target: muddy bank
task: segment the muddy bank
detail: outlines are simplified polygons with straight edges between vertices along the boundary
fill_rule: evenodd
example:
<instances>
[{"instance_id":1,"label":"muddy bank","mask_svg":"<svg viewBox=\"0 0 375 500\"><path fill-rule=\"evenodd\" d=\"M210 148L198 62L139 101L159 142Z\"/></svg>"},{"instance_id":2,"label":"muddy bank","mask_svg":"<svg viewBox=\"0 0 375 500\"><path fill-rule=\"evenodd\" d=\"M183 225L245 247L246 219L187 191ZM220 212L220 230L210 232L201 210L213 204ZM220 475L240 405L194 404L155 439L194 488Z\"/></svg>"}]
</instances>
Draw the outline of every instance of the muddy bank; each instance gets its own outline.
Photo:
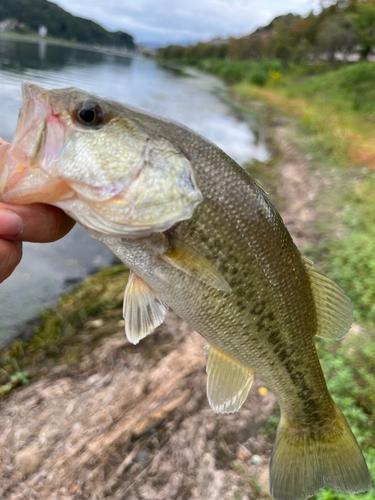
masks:
<instances>
[{"instance_id":1,"label":"muddy bank","mask_svg":"<svg viewBox=\"0 0 375 500\"><path fill-rule=\"evenodd\" d=\"M216 416L208 406L205 387L206 382L204 349L205 341L174 314L170 312L165 323L137 346L131 346L124 337L121 304L127 274L118 272L90 285L83 286L52 313L49 327L51 339L44 342L42 337L31 350L24 346L3 361L3 369L28 372L30 386L15 389L3 399L0 409L0 498L8 500L35 499L166 499L244 499L266 497L269 461L272 445L270 437L259 433L273 410L275 399L257 378L240 413ZM296 242L301 248L312 241L306 226L317 216L309 205L319 189L319 183L309 171L306 157L288 140L294 124L261 108L260 113L266 113L270 136L277 151L277 160L271 165L257 165L257 172L278 207ZM262 179L261 170L272 169L273 181L269 185Z\"/></svg>"},{"instance_id":2,"label":"muddy bank","mask_svg":"<svg viewBox=\"0 0 375 500\"><path fill-rule=\"evenodd\" d=\"M0 498L15 499L125 498L129 499L232 498L235 493L251 496L257 487L248 477L242 485L240 467L250 472L250 477L266 476L270 446L257 432L272 410L274 397L258 390L261 382L256 382L249 398L241 412L230 416L216 416L208 406L205 390L205 376L204 340L171 312L161 328L137 347L130 345L124 338L122 329L101 341L93 351L76 364L58 366L27 388L11 394L2 407L0 439L2 480L0 490Z\"/></svg>"}]
</instances>

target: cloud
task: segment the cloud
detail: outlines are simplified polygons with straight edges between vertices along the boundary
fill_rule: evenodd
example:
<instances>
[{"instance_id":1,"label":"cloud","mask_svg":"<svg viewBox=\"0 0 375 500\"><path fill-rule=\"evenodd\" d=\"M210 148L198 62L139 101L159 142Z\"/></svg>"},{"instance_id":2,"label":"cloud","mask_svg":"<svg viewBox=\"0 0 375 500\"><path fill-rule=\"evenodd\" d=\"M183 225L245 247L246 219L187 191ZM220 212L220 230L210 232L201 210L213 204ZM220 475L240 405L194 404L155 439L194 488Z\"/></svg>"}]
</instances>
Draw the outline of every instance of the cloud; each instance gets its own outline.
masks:
<instances>
[{"instance_id":1,"label":"cloud","mask_svg":"<svg viewBox=\"0 0 375 500\"><path fill-rule=\"evenodd\" d=\"M260 0L191 0L187 2L183 0L107 0L103 2L88 0L57 0L57 4L72 14L91 19L97 22L110 30L122 30L133 35L137 43L160 45L172 43L194 43L200 40L208 40L217 36L239 36L250 33L260 26L268 23L276 16L290 12L298 14L306 14L313 8L317 8L318 0L287 0L283 2L276 0L263 0L260 7Z\"/></svg>"}]
</instances>

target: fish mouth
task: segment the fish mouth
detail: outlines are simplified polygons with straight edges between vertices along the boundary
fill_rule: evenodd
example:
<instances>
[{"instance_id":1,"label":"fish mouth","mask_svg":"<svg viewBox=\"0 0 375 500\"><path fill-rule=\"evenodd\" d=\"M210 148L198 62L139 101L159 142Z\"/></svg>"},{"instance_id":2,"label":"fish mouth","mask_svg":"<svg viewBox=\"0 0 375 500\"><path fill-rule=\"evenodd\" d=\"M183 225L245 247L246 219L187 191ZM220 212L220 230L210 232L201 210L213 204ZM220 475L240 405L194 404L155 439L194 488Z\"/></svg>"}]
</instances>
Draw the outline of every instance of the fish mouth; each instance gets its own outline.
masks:
<instances>
[{"instance_id":1,"label":"fish mouth","mask_svg":"<svg viewBox=\"0 0 375 500\"><path fill-rule=\"evenodd\" d=\"M28 167L36 164L39 157L44 148L46 136L46 125L49 109L49 103L45 90L33 84L26 82L22 83L22 91L23 103L20 111L14 138L8 154L17 162L25 167Z\"/></svg>"},{"instance_id":2,"label":"fish mouth","mask_svg":"<svg viewBox=\"0 0 375 500\"><path fill-rule=\"evenodd\" d=\"M47 150L50 161L52 152L56 157L61 150L63 140L64 128L62 124L57 123L58 119L54 117L46 90L36 85L25 82L22 85L23 102L19 116L12 145L0 141L0 201L21 204L41 202L46 203L53 203L72 196L73 192L66 182L59 178L50 176L43 170L43 159ZM53 116L54 127L48 127Z\"/></svg>"}]
</instances>

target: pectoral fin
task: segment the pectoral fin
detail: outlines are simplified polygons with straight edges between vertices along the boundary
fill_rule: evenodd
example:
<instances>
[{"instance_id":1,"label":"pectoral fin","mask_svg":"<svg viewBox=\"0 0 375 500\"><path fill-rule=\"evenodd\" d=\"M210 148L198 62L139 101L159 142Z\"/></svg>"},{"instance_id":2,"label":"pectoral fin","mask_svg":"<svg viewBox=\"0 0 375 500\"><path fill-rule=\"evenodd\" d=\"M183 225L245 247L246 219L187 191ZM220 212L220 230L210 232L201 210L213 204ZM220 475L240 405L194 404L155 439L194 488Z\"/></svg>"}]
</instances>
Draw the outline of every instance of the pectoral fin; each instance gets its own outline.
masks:
<instances>
[{"instance_id":1,"label":"pectoral fin","mask_svg":"<svg viewBox=\"0 0 375 500\"><path fill-rule=\"evenodd\" d=\"M307 269L310 279L317 312L317 331L316 336L329 339L341 339L349 330L353 321L353 308L350 300L339 286L322 273L316 270L308 259L304 258L305 265Z\"/></svg>"},{"instance_id":2,"label":"pectoral fin","mask_svg":"<svg viewBox=\"0 0 375 500\"><path fill-rule=\"evenodd\" d=\"M208 374L207 379L207 394L209 403L214 412L221 413L231 413L239 410L246 398L253 382L254 373L244 368L231 358L222 353L211 346L209 346L207 366L206 370Z\"/></svg>"},{"instance_id":3,"label":"pectoral fin","mask_svg":"<svg viewBox=\"0 0 375 500\"><path fill-rule=\"evenodd\" d=\"M219 271L199 252L189 245L177 239L173 239L173 247L166 253L161 256L161 258L180 270L216 289L221 290L226 292L230 292L231 288Z\"/></svg>"},{"instance_id":4,"label":"pectoral fin","mask_svg":"<svg viewBox=\"0 0 375 500\"><path fill-rule=\"evenodd\" d=\"M160 300L150 287L139 277L134 273L130 271L129 279L125 290L123 310L123 315L125 322L125 331L127 339L133 344L138 344L140 340L144 338L163 322L168 308L167 304Z\"/></svg>"}]
</instances>

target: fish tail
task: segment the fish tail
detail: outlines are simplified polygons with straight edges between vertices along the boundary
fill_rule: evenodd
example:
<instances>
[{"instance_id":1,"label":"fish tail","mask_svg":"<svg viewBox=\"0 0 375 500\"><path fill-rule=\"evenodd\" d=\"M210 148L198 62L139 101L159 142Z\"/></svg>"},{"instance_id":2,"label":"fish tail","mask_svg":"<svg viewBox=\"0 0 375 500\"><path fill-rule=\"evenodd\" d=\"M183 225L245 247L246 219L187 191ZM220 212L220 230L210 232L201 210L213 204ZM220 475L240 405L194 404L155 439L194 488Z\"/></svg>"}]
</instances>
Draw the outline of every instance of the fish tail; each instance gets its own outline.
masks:
<instances>
[{"instance_id":1,"label":"fish tail","mask_svg":"<svg viewBox=\"0 0 375 500\"><path fill-rule=\"evenodd\" d=\"M300 500L310 497L325 484L334 489L347 493L359 493L371 489L372 483L366 463L358 444L345 418L339 408L335 406L335 425L325 432L323 427L316 433L306 433L282 416L278 429L270 466L270 493L275 500Z\"/></svg>"}]
</instances>

